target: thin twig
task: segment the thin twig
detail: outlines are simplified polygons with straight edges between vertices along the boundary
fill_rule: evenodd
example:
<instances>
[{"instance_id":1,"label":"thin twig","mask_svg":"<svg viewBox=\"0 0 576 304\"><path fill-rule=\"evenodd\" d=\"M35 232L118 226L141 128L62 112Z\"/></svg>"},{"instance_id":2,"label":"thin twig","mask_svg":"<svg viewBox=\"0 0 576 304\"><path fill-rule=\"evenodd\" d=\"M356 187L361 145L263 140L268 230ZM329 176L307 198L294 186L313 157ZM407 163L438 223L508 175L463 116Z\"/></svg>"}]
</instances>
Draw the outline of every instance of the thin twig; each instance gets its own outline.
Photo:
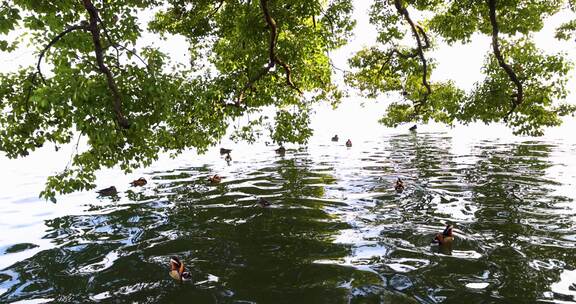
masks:
<instances>
[{"instance_id":1,"label":"thin twig","mask_svg":"<svg viewBox=\"0 0 576 304\"><path fill-rule=\"evenodd\" d=\"M36 79L39 75L43 84L46 85L46 81L42 72L41 68L41 64L48 50L64 37L64 36L73 31L82 29L84 30L88 30L88 26L85 24L81 24L79 25L74 25L69 27L65 30L57 35L43 48L38 57L36 68L36 72L29 76L30 86L29 86L25 97L26 111L28 111L29 107L29 100L32 94L32 92L36 84Z\"/></svg>"},{"instance_id":2,"label":"thin twig","mask_svg":"<svg viewBox=\"0 0 576 304\"><path fill-rule=\"evenodd\" d=\"M248 81L243 87L235 103L236 106L239 106L242 102L245 96L246 91L252 88L257 81L265 75L274 67L274 63L270 63L264 67L259 71L257 75Z\"/></svg>"},{"instance_id":3,"label":"thin twig","mask_svg":"<svg viewBox=\"0 0 576 304\"><path fill-rule=\"evenodd\" d=\"M133 50L130 49L125 46L124 46L120 44L115 44L115 46L120 48L126 51L134 56L141 61L150 72L150 68L149 65L142 57L138 55L138 53Z\"/></svg>"},{"instance_id":4,"label":"thin twig","mask_svg":"<svg viewBox=\"0 0 576 304\"><path fill-rule=\"evenodd\" d=\"M119 44L115 43L111 37L106 26L106 25L100 17L98 14L98 20L100 24L101 25L105 36L108 41L110 46L111 46L115 49L116 53L116 67L119 71L121 65L120 61L120 57Z\"/></svg>"},{"instance_id":5,"label":"thin twig","mask_svg":"<svg viewBox=\"0 0 576 304\"><path fill-rule=\"evenodd\" d=\"M418 31L423 38L425 43L426 44L421 47L424 49L428 49L430 46L430 42L428 37L425 31L421 25L417 24L415 24L415 25L418 30Z\"/></svg>"},{"instance_id":6,"label":"thin twig","mask_svg":"<svg viewBox=\"0 0 576 304\"><path fill-rule=\"evenodd\" d=\"M65 30L54 37L44 48L40 53L38 58L37 65L37 72L41 79L44 84L46 84L46 82L41 70L41 64L44 57L47 51L59 41L67 34L76 30L89 30L88 26L84 24L79 24L81 25L74 25L69 27Z\"/></svg>"},{"instance_id":7,"label":"thin twig","mask_svg":"<svg viewBox=\"0 0 576 304\"><path fill-rule=\"evenodd\" d=\"M64 170L65 171L67 171L71 164L73 160L74 156L78 154L78 148L80 140L83 134L83 132L80 132L78 135L77 141L76 142L75 147L72 152L69 160Z\"/></svg>"},{"instance_id":8,"label":"thin twig","mask_svg":"<svg viewBox=\"0 0 576 304\"><path fill-rule=\"evenodd\" d=\"M378 74L380 75L384 69L392 59L394 54L395 54L399 57L406 59L409 58L413 58L419 55L418 54L417 52L413 52L408 54L404 53L397 48L395 47L388 52L385 57L386 59L381 65L380 70L379 68Z\"/></svg>"},{"instance_id":9,"label":"thin twig","mask_svg":"<svg viewBox=\"0 0 576 304\"><path fill-rule=\"evenodd\" d=\"M225 1L224 0L220 0L219 4L218 4L212 12L205 18L210 19L219 11L219 10L223 5Z\"/></svg>"}]
</instances>

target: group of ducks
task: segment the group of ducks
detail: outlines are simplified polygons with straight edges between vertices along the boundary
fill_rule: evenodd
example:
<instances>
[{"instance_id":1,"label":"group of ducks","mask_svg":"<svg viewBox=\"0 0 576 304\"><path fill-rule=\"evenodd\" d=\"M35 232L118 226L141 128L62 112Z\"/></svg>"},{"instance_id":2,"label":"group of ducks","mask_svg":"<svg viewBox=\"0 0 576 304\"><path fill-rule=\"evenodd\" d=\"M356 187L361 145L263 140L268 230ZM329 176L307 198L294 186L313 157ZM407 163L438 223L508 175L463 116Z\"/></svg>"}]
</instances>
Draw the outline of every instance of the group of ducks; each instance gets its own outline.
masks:
<instances>
[{"instance_id":1,"label":"group of ducks","mask_svg":"<svg viewBox=\"0 0 576 304\"><path fill-rule=\"evenodd\" d=\"M220 154L222 155L226 155L225 160L229 163L232 159L230 155L230 154L232 151L231 149L221 148L220 149ZM277 154L284 155L286 151L285 147L283 147L282 144L279 148L275 149L275 151Z\"/></svg>"},{"instance_id":2,"label":"group of ducks","mask_svg":"<svg viewBox=\"0 0 576 304\"><path fill-rule=\"evenodd\" d=\"M118 192L115 186L110 186L110 187L98 190L97 193L101 196L114 196L118 194ZM129 183L134 187L137 187L146 185L147 184L147 180L145 178L141 177Z\"/></svg>"},{"instance_id":3,"label":"group of ducks","mask_svg":"<svg viewBox=\"0 0 576 304\"><path fill-rule=\"evenodd\" d=\"M118 192L114 185L110 187L98 190L97 193L103 196L114 196L118 194ZM233 149L220 148L220 154L225 155L225 161L229 163L232 161L231 153ZM147 184L147 180L142 177L136 180L135 180L130 183L133 187L139 186L143 186ZM400 193L404 190L405 187L403 182L399 177L395 184L395 190ZM220 183L222 181L222 177L216 174L217 175L211 176L208 179L211 183L216 184ZM281 146L274 151L280 155L285 155L286 151L285 147ZM350 138L345 143L346 147L352 147L352 142ZM338 142L339 138L337 134L330 139L334 142ZM417 127L416 124L408 129L411 131L415 131Z\"/></svg>"},{"instance_id":4,"label":"group of ducks","mask_svg":"<svg viewBox=\"0 0 576 304\"><path fill-rule=\"evenodd\" d=\"M181 282L188 281L192 279L190 272L186 270L184 263L180 261L178 257L174 256L170 258L170 270L169 275L174 279ZM441 246L450 246L454 240L453 229L453 225L447 224L443 232L436 234L432 242ZM96 191L103 196L112 196L117 195L118 190L113 186ZM396 192L400 193L404 191L405 187L404 181L399 177L394 184L394 188ZM229 163L232 159L230 154L233 150L224 148L220 148L220 154L225 155L225 160ZM133 187L147 185L147 180L142 177L136 180L135 180L130 183ZM207 180L213 184L219 184L223 178L217 174L216 174L207 178ZM263 198L258 198L257 204L263 207L268 207L272 205L271 202ZM280 155L285 155L286 150L282 145L274 151ZM338 142L339 138L337 134L330 139L334 142ZM352 143L350 139L346 140L346 147L352 147ZM418 128L415 125L408 129L413 132Z\"/></svg>"},{"instance_id":5,"label":"group of ducks","mask_svg":"<svg viewBox=\"0 0 576 304\"><path fill-rule=\"evenodd\" d=\"M334 142L338 142L339 140L339 139L338 135L335 135L330 139ZM347 148L348 147L352 147L352 143L350 139L348 139L345 144Z\"/></svg>"},{"instance_id":6,"label":"group of ducks","mask_svg":"<svg viewBox=\"0 0 576 304\"><path fill-rule=\"evenodd\" d=\"M95 191L101 196L115 196L119 193L115 186L111 186ZM230 149L220 148L220 154L225 155L225 161L229 163L233 160L230 154L233 151ZM133 187L142 186L147 185L147 180L141 176L139 179L135 180L130 183ZM209 177L208 181L213 184L217 184L221 182L223 178L217 174ZM281 146L274 151L280 155L285 155L286 151L285 147ZM346 147L351 147L352 143L349 138L346 143ZM332 141L338 141L338 135L335 135L332 139ZM402 190L398 191L400 192L404 189L402 185ZM270 204L263 204L268 206Z\"/></svg>"}]
</instances>

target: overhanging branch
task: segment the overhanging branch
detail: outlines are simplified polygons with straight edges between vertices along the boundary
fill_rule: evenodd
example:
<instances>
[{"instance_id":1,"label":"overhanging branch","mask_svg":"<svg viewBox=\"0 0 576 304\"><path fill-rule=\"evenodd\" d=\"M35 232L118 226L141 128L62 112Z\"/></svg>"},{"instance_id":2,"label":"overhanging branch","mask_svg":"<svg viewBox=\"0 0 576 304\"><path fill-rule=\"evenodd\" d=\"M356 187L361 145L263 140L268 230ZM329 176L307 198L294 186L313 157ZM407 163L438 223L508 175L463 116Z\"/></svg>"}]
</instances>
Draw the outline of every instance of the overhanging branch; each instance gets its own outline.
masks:
<instances>
[{"instance_id":1,"label":"overhanging branch","mask_svg":"<svg viewBox=\"0 0 576 304\"><path fill-rule=\"evenodd\" d=\"M100 38L100 31L98 25L99 16L97 10L91 0L83 0L83 4L89 15L89 30L91 33L98 67L100 72L106 76L108 86L114 102L114 110L117 122L122 128L127 129L129 128L129 123L122 111L122 102L118 87L115 81L114 76L110 70L106 65L104 61L104 53Z\"/></svg>"},{"instance_id":2,"label":"overhanging branch","mask_svg":"<svg viewBox=\"0 0 576 304\"><path fill-rule=\"evenodd\" d=\"M523 100L523 88L522 84L515 73L510 65L506 63L501 53L500 47L498 39L499 31L499 27L497 22L496 13L496 0L486 0L489 8L489 15L492 28L492 42L493 52L497 60L500 67L505 71L509 78L514 84L516 87L516 93L512 97L512 104L511 108L504 118L504 121L507 121L509 117L522 102Z\"/></svg>"},{"instance_id":3,"label":"overhanging branch","mask_svg":"<svg viewBox=\"0 0 576 304\"><path fill-rule=\"evenodd\" d=\"M274 65L273 63L270 63L264 67L252 78L244 85L236 101L235 105L238 106L241 104L245 96L246 92L254 86L257 81L267 74Z\"/></svg>"},{"instance_id":4,"label":"overhanging branch","mask_svg":"<svg viewBox=\"0 0 576 304\"><path fill-rule=\"evenodd\" d=\"M277 42L278 33L277 32L277 25L275 21L272 17L269 12L268 5L268 0L260 0L261 8L264 14L265 19L267 23L270 28L270 33L269 56L269 61L280 65L284 68L286 76L286 81L289 86L297 91L302 94L301 90L294 84L291 75L291 69L289 65L282 61L276 53L275 49Z\"/></svg>"},{"instance_id":5,"label":"overhanging branch","mask_svg":"<svg viewBox=\"0 0 576 304\"><path fill-rule=\"evenodd\" d=\"M302 92L294 83L292 79L292 72L289 65L281 60L275 50L277 42L278 32L276 21L272 17L269 11L268 4L268 0L260 0L260 6L267 24L270 29L268 53L269 57L268 64L264 67L251 79L248 82L241 91L236 101L237 107L242 102L247 90L253 87L256 82L264 76L276 65L282 66L285 72L286 80L287 85L294 89L300 94L302 94Z\"/></svg>"},{"instance_id":6,"label":"overhanging branch","mask_svg":"<svg viewBox=\"0 0 576 304\"><path fill-rule=\"evenodd\" d=\"M427 60L424 54L424 49L427 49L429 46L429 40L424 30L421 26L414 23L410 16L408 11L402 4L400 0L395 0L394 3L395 7L398 12L405 20L409 25L411 29L412 33L416 40L417 45L416 52L421 62L423 70L422 77L422 83L426 89L424 96L418 103L422 104L427 101L428 96L432 93L430 84L428 82L428 65ZM424 46L421 39L424 39L425 44Z\"/></svg>"},{"instance_id":7,"label":"overhanging branch","mask_svg":"<svg viewBox=\"0 0 576 304\"><path fill-rule=\"evenodd\" d=\"M206 17L209 19L211 19L220 9L223 5L225 1L224 0L220 0L217 6L215 6L215 7L211 13Z\"/></svg>"},{"instance_id":8,"label":"overhanging branch","mask_svg":"<svg viewBox=\"0 0 576 304\"><path fill-rule=\"evenodd\" d=\"M430 46L430 42L428 37L425 31L421 25L417 24L415 24L416 28L418 29L418 33L420 33L420 34L424 40L425 45L422 46L422 49L428 49Z\"/></svg>"},{"instance_id":9,"label":"overhanging branch","mask_svg":"<svg viewBox=\"0 0 576 304\"><path fill-rule=\"evenodd\" d=\"M399 56L398 57L406 59L411 58L418 56L417 52L405 53L401 51L396 47L395 47L388 51L385 56L386 60L382 63L380 68L378 74L381 74L382 72L390 62L395 54L396 55Z\"/></svg>"}]
</instances>

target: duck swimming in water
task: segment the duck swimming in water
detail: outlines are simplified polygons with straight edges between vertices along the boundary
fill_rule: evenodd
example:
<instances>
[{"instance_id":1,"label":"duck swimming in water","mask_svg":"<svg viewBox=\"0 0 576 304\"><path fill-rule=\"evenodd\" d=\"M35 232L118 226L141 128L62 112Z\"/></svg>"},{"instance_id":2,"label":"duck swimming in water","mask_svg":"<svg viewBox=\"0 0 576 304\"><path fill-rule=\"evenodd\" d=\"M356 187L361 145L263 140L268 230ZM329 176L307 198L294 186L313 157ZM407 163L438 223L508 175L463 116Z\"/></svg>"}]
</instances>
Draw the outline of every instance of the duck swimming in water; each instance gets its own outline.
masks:
<instances>
[{"instance_id":1,"label":"duck swimming in water","mask_svg":"<svg viewBox=\"0 0 576 304\"><path fill-rule=\"evenodd\" d=\"M346 142L346 147L352 147L352 143L350 139L349 138Z\"/></svg>"},{"instance_id":2,"label":"duck swimming in water","mask_svg":"<svg viewBox=\"0 0 576 304\"><path fill-rule=\"evenodd\" d=\"M396 182L394 187L396 191L396 192L400 193L404 191L405 188L404 183L399 177Z\"/></svg>"},{"instance_id":3,"label":"duck swimming in water","mask_svg":"<svg viewBox=\"0 0 576 304\"><path fill-rule=\"evenodd\" d=\"M271 202L263 198L259 198L257 201L258 204L262 207L268 207L272 205Z\"/></svg>"},{"instance_id":4,"label":"duck swimming in water","mask_svg":"<svg viewBox=\"0 0 576 304\"><path fill-rule=\"evenodd\" d=\"M110 186L110 187L99 190L96 192L101 196L114 196L118 194L118 192L115 186Z\"/></svg>"},{"instance_id":5,"label":"duck swimming in water","mask_svg":"<svg viewBox=\"0 0 576 304\"><path fill-rule=\"evenodd\" d=\"M138 179L131 182L130 184L135 187L136 186L143 186L147 184L147 180L144 178L142 177Z\"/></svg>"},{"instance_id":6,"label":"duck swimming in water","mask_svg":"<svg viewBox=\"0 0 576 304\"><path fill-rule=\"evenodd\" d=\"M216 184L220 183L222 179L223 178L216 174L215 175L208 177L208 179L211 183Z\"/></svg>"},{"instance_id":7,"label":"duck swimming in water","mask_svg":"<svg viewBox=\"0 0 576 304\"><path fill-rule=\"evenodd\" d=\"M169 275L174 279L180 281L187 281L191 280L191 274L187 271L185 271L185 268L184 263L181 262L177 257L173 256L170 260L170 270Z\"/></svg>"},{"instance_id":8,"label":"duck swimming in water","mask_svg":"<svg viewBox=\"0 0 576 304\"><path fill-rule=\"evenodd\" d=\"M411 131L414 132L417 130L417 125L414 125L408 129Z\"/></svg>"},{"instance_id":9,"label":"duck swimming in water","mask_svg":"<svg viewBox=\"0 0 576 304\"><path fill-rule=\"evenodd\" d=\"M438 233L435 237L432 243L436 243L440 245L446 245L450 244L454 241L453 230L453 226L447 223L446 227L442 233Z\"/></svg>"},{"instance_id":10,"label":"duck swimming in water","mask_svg":"<svg viewBox=\"0 0 576 304\"><path fill-rule=\"evenodd\" d=\"M334 135L331 139L333 142L337 142L339 139L338 135Z\"/></svg>"},{"instance_id":11,"label":"duck swimming in water","mask_svg":"<svg viewBox=\"0 0 576 304\"><path fill-rule=\"evenodd\" d=\"M286 151L286 149L282 146L279 147L279 148L275 150L276 153L280 155L284 155Z\"/></svg>"}]
</instances>

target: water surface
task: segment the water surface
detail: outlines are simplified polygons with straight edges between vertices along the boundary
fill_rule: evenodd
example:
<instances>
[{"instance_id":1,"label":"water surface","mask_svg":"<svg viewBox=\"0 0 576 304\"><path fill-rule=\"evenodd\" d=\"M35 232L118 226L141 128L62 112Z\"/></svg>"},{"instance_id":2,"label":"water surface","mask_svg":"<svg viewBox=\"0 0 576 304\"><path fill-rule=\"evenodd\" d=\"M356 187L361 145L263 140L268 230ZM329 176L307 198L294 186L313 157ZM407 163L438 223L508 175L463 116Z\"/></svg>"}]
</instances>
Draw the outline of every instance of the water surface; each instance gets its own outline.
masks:
<instances>
[{"instance_id":1,"label":"water surface","mask_svg":"<svg viewBox=\"0 0 576 304\"><path fill-rule=\"evenodd\" d=\"M576 144L572 141L536 139L471 139L462 144L446 133L422 132L412 134L405 132L357 140L351 149L329 141L328 135L303 147L291 147L284 157L274 155L273 147L235 148L230 166L212 150L211 162L190 154L143 172L149 183L140 189L126 185L132 177L109 172L103 187L113 183L122 191L116 198L97 198L93 192L76 193L55 205L38 201L36 187L42 180L31 167L28 174L17 171L5 175L18 174L18 185L0 193L0 303L21 301L71 303L90 302L191 303L576 303L576 208L574 204L576 177ZM168 260L171 255L178 255L192 271L194 282L181 284L168 277ZM446 222L455 224L457 236L452 248L439 248L429 243ZM392 187L397 177L405 178L407 189L399 195ZM211 185L205 179L216 172L225 178L220 185ZM256 203L258 197L268 198L274 205L264 209Z\"/></svg>"}]
</instances>

